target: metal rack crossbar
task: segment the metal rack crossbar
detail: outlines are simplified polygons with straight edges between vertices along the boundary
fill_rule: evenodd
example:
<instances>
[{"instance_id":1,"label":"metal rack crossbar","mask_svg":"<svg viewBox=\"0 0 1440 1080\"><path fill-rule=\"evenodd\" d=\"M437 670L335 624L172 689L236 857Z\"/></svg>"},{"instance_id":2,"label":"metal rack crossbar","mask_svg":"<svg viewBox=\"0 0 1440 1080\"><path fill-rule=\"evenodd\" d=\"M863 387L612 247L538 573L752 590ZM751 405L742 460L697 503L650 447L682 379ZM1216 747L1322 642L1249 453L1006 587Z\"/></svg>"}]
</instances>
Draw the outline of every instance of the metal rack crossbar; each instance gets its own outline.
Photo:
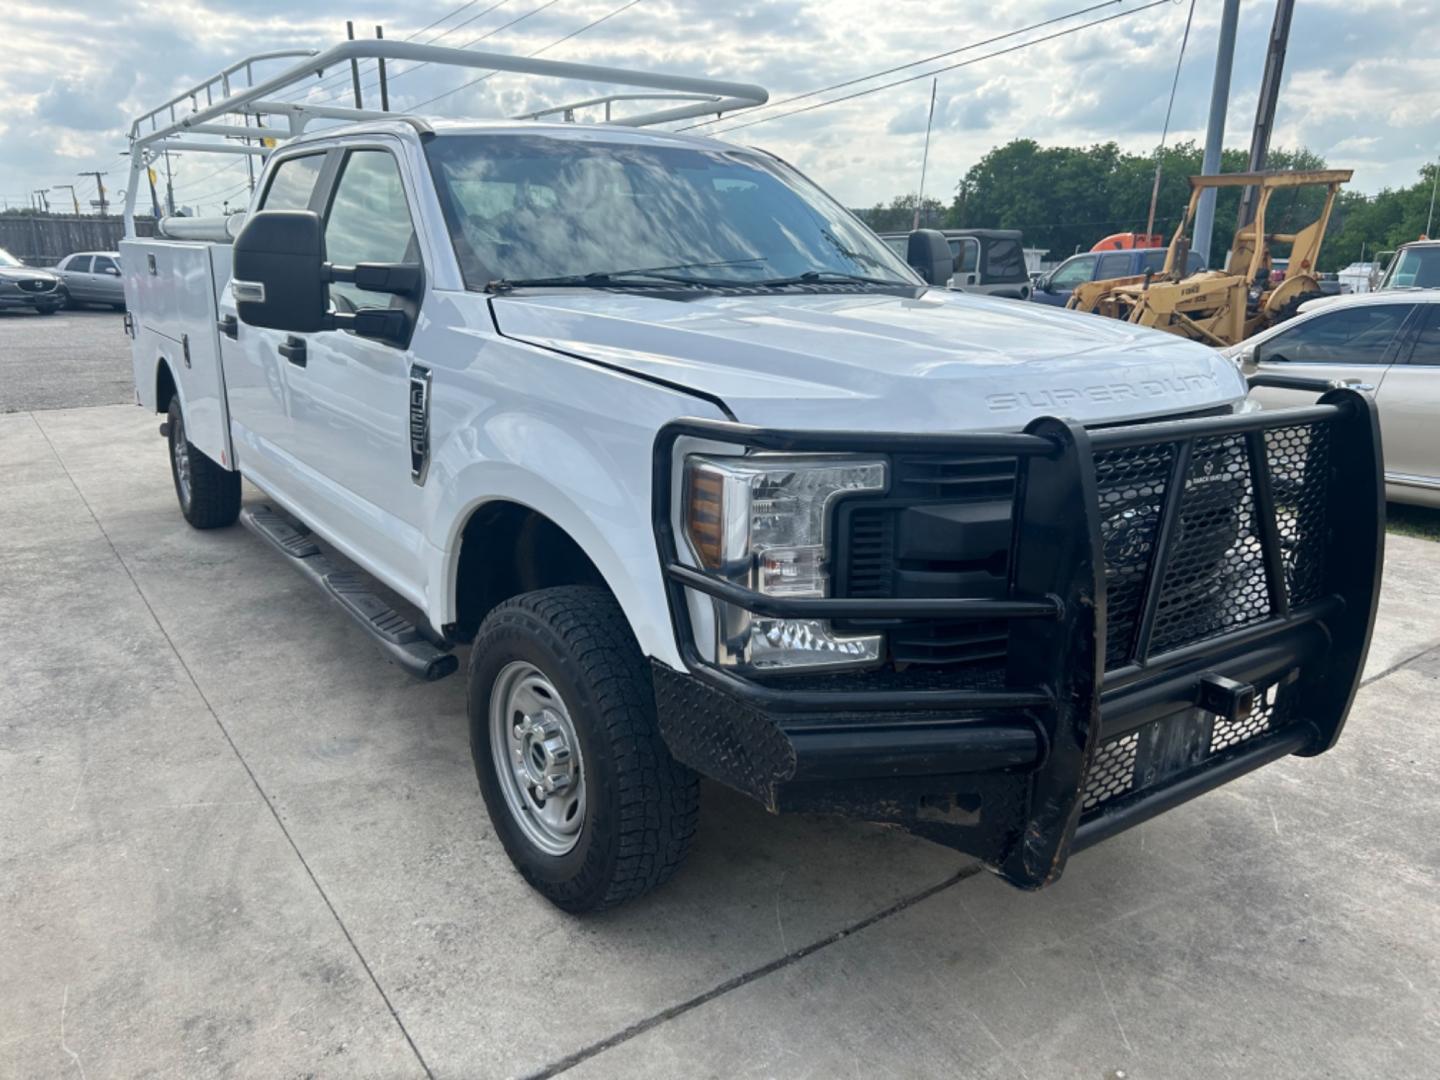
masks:
<instances>
[{"instance_id":1,"label":"metal rack crossbar","mask_svg":"<svg viewBox=\"0 0 1440 1080\"><path fill-rule=\"evenodd\" d=\"M268 154L270 147L253 143L258 138L281 140L298 137L314 119L350 121L396 118L404 113L275 100L276 95L340 65L364 59L399 60L461 68L491 70L608 85L652 93L616 92L510 118L531 119L559 113L569 121L577 108L604 106L604 124L642 126L725 113L766 103L768 91L753 84L528 57L409 42L379 39L345 41L325 50L278 50L246 57L135 119L130 130L130 180L125 197L126 234L133 235L133 215L143 169L166 151ZM615 101L674 101L680 104L637 115L613 118L610 107ZM253 81L255 63L293 57L299 60L271 78ZM283 127L254 128L249 121L269 116L283 119ZM241 143L196 140L199 135L246 140ZM249 85L237 89L231 77L244 70ZM245 124L227 123L226 117L245 116ZM192 106L188 113L180 112L186 101Z\"/></svg>"}]
</instances>

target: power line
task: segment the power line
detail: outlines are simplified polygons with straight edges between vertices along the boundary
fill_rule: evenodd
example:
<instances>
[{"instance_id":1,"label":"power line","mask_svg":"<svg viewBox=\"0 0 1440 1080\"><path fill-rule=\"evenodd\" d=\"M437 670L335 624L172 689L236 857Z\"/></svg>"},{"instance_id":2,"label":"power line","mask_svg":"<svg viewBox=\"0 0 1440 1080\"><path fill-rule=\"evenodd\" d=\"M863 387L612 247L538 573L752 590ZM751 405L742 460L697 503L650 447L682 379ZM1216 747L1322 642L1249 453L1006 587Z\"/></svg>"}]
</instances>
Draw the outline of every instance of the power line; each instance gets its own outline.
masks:
<instances>
[{"instance_id":1,"label":"power line","mask_svg":"<svg viewBox=\"0 0 1440 1080\"><path fill-rule=\"evenodd\" d=\"M531 53L527 54L527 58L533 58L603 23L640 3L642 0L629 0L623 4L602 16ZM490 71L488 73L412 106L412 111L417 110L438 100L473 86L494 76L498 72Z\"/></svg>"},{"instance_id":2,"label":"power line","mask_svg":"<svg viewBox=\"0 0 1440 1080\"><path fill-rule=\"evenodd\" d=\"M1195 9L1195 0L1191 0L1178 55L1159 146L1156 151L1156 165L1146 231L1147 236L1152 235L1162 171L1162 157L1171 117L1179 79Z\"/></svg>"},{"instance_id":3,"label":"power line","mask_svg":"<svg viewBox=\"0 0 1440 1080\"><path fill-rule=\"evenodd\" d=\"M928 71L912 76L836 98L826 100L796 109L724 128L714 134L722 134L796 115L861 97L1018 51L1100 25L1139 14L1152 8L1168 4L1172 0L1152 0L1140 7L1112 15L995 51L975 58Z\"/></svg>"},{"instance_id":4,"label":"power line","mask_svg":"<svg viewBox=\"0 0 1440 1080\"><path fill-rule=\"evenodd\" d=\"M1124 2L1126 0L1104 0L1102 2L989 38L865 75L768 103L757 108L762 111L776 108L825 93L882 77L896 72L995 43L1022 34ZM675 129L679 131L686 131L720 122L722 118L716 117Z\"/></svg>"}]
</instances>

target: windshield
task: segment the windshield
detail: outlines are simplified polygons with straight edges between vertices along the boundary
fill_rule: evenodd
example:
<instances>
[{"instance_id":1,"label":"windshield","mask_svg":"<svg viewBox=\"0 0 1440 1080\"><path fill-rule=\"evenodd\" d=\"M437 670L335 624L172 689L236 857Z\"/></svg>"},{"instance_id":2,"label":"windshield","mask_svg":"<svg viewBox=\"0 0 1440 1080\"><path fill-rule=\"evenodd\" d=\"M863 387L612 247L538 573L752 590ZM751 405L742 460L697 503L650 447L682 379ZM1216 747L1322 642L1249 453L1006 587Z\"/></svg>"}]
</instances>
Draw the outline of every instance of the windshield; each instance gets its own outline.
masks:
<instances>
[{"instance_id":1,"label":"windshield","mask_svg":"<svg viewBox=\"0 0 1440 1080\"><path fill-rule=\"evenodd\" d=\"M428 142L426 150L467 288L482 289L492 282L594 277L606 286L624 272L664 280L695 280L723 284L763 283L813 274L860 277L915 288L918 282L901 259L846 210L784 164L756 153L609 139L516 134L442 136Z\"/></svg>"},{"instance_id":2,"label":"windshield","mask_svg":"<svg viewBox=\"0 0 1440 1080\"><path fill-rule=\"evenodd\" d=\"M0 267L18 267L24 264L3 249L0 249Z\"/></svg>"},{"instance_id":3,"label":"windshield","mask_svg":"<svg viewBox=\"0 0 1440 1080\"><path fill-rule=\"evenodd\" d=\"M1379 288L1429 288L1440 287L1440 245L1403 249L1392 262Z\"/></svg>"}]
</instances>

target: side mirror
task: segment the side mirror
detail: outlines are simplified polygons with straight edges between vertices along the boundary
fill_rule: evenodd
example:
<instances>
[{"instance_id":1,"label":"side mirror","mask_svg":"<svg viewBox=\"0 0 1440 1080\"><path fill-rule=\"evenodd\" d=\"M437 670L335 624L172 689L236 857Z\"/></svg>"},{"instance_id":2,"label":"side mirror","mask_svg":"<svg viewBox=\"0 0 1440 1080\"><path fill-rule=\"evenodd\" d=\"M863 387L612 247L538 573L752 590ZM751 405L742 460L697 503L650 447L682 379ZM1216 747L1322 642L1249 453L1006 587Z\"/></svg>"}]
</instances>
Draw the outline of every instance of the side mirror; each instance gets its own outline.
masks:
<instances>
[{"instance_id":1,"label":"side mirror","mask_svg":"<svg viewBox=\"0 0 1440 1080\"><path fill-rule=\"evenodd\" d=\"M234 242L232 262L232 290L239 319L248 325L297 333L310 333L332 328L327 318L327 298L323 228L319 215L313 211L271 210L251 214Z\"/></svg>"},{"instance_id":2,"label":"side mirror","mask_svg":"<svg viewBox=\"0 0 1440 1080\"><path fill-rule=\"evenodd\" d=\"M329 311L328 285L332 282L354 283L358 289L401 296L412 302L423 290L423 270L418 264L361 263L355 266L336 266L326 262L322 219L314 211L272 211L250 214L236 239L233 250L231 287L239 319L249 325L301 334L341 328L403 346L408 343L415 313L413 304L391 307L363 307L351 313Z\"/></svg>"},{"instance_id":3,"label":"side mirror","mask_svg":"<svg viewBox=\"0 0 1440 1080\"><path fill-rule=\"evenodd\" d=\"M114 267L110 267L103 270L102 272L109 275L118 277L120 273L119 269Z\"/></svg>"},{"instance_id":4,"label":"side mirror","mask_svg":"<svg viewBox=\"0 0 1440 1080\"><path fill-rule=\"evenodd\" d=\"M945 286L952 276L954 261L946 238L939 230L921 229L910 232L908 239L906 262L930 285Z\"/></svg>"}]
</instances>

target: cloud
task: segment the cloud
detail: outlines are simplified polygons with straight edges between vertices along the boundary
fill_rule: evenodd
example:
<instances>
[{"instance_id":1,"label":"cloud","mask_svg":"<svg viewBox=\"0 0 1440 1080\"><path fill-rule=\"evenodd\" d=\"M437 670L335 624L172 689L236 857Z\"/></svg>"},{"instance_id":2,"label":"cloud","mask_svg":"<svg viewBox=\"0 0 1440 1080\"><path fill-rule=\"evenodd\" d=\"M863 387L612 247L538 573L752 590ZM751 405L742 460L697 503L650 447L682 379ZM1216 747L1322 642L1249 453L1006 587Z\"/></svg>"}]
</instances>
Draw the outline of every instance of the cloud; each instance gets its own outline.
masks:
<instances>
[{"instance_id":1,"label":"cloud","mask_svg":"<svg viewBox=\"0 0 1440 1080\"><path fill-rule=\"evenodd\" d=\"M1023 5L984 5L968 0L799 0L646 0L569 40L559 40L619 7L623 0L509 0L491 12L476 4L439 22L418 39L482 49L758 82L778 101L932 54L970 48L934 62L753 114L765 118L910 75L923 77L869 96L749 127L723 138L774 149L850 205L868 205L914 187L929 104L929 70L966 63L941 75L926 188L947 197L967 168L992 147L1022 135L1049 145L1117 141L1128 150L1149 151L1160 139L1188 5L1168 4L1013 52L998 51L1112 13L1109 9L981 47L977 43L1075 10L1074 0L1033 0ZM71 181L80 168L109 169L112 188L122 186L128 120L250 51L329 45L343 36L347 17L364 33L383 21L389 38L403 38L459 8L459 0L396 5L392 0L173 0L10 0L5 9L7 51L0 86L0 194L22 199L30 189ZM1440 148L1440 77L1427 28L1440 24L1440 0L1308 0L1296 9L1276 130L1278 145L1310 145L1339 166L1354 166L1361 191L1411 182L1419 166ZM481 73L391 63L392 101L400 108L443 94L425 110L441 115L509 115L584 96L594 87L503 74L449 94ZM1204 138L1220 4L1197 4L1167 139ZM1226 144L1247 145L1273 5L1242 4ZM244 164L184 154L171 162L180 199L245 189ZM310 98L349 104L349 73L341 70L309 85ZM1136 10L1144 0L1125 0L1114 11ZM720 132L739 118L695 132ZM365 65L364 82L375 82L373 65Z\"/></svg>"}]
</instances>

